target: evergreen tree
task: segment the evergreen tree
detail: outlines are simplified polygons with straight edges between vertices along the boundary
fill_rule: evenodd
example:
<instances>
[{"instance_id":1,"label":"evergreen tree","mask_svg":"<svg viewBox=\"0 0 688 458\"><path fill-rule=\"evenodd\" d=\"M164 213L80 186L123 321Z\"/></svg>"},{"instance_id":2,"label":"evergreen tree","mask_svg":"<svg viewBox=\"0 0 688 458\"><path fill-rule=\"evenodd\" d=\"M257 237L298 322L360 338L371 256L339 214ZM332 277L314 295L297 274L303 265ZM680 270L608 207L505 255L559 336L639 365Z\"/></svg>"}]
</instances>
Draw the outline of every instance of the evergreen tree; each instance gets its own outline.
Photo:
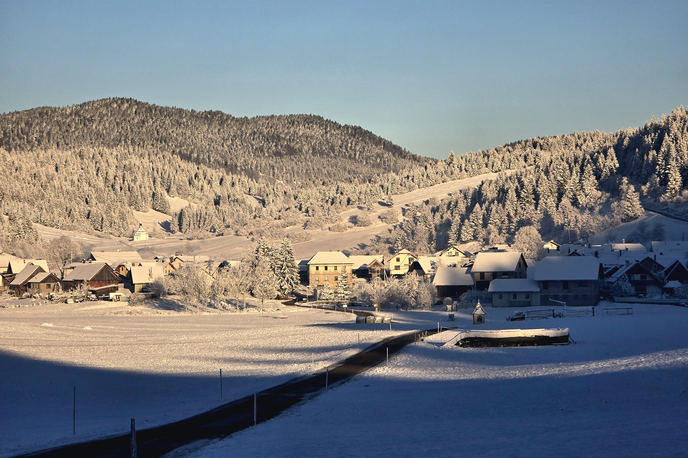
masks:
<instances>
[{"instance_id":1,"label":"evergreen tree","mask_svg":"<svg viewBox=\"0 0 688 458\"><path fill-rule=\"evenodd\" d=\"M299 273L290 240L284 239L276 256L275 261L275 271L278 281L278 290L281 297L285 298L296 289L299 283Z\"/></svg>"},{"instance_id":2,"label":"evergreen tree","mask_svg":"<svg viewBox=\"0 0 688 458\"><path fill-rule=\"evenodd\" d=\"M348 274L344 273L340 275L338 283L334 291L334 298L337 300L344 301L348 299L351 295L351 286L349 282L349 278Z\"/></svg>"},{"instance_id":3,"label":"evergreen tree","mask_svg":"<svg viewBox=\"0 0 688 458\"><path fill-rule=\"evenodd\" d=\"M640 202L639 195L635 190L634 186L629 183L626 177L623 177L620 187L621 196L620 201L621 205L620 212L621 221L626 222L634 220L638 218L644 214L644 210Z\"/></svg>"}]
</instances>

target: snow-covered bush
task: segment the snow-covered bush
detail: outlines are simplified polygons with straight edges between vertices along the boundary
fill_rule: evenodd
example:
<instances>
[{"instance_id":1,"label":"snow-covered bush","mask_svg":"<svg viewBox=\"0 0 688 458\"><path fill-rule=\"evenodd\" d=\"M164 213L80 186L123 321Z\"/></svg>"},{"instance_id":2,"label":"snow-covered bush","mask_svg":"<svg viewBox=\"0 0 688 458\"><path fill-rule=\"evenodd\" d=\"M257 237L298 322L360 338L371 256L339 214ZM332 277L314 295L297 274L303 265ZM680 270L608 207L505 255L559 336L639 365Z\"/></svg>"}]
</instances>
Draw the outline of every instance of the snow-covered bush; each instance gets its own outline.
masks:
<instances>
[{"instance_id":1,"label":"snow-covered bush","mask_svg":"<svg viewBox=\"0 0 688 458\"><path fill-rule=\"evenodd\" d=\"M611 289L612 294L617 297L626 297L635 295L635 288L630 283L627 276L624 273L614 284Z\"/></svg>"}]
</instances>

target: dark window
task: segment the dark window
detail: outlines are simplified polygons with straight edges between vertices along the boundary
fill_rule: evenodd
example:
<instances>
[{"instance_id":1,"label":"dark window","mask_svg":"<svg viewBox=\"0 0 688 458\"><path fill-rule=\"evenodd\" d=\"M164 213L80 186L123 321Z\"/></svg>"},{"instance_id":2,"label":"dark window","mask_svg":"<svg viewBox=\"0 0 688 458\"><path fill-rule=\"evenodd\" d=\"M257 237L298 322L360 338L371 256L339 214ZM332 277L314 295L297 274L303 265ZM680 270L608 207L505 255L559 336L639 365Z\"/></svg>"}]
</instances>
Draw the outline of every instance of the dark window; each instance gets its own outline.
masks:
<instances>
[{"instance_id":1,"label":"dark window","mask_svg":"<svg viewBox=\"0 0 688 458\"><path fill-rule=\"evenodd\" d=\"M328 270L328 266L324 266L324 270L327 271Z\"/></svg>"},{"instance_id":2,"label":"dark window","mask_svg":"<svg viewBox=\"0 0 688 458\"><path fill-rule=\"evenodd\" d=\"M316 266L315 269L317 272L319 270L319 266Z\"/></svg>"},{"instance_id":3,"label":"dark window","mask_svg":"<svg viewBox=\"0 0 688 458\"><path fill-rule=\"evenodd\" d=\"M545 290L549 289L548 288L548 281L543 281L542 285L542 289Z\"/></svg>"},{"instance_id":4,"label":"dark window","mask_svg":"<svg viewBox=\"0 0 688 458\"><path fill-rule=\"evenodd\" d=\"M338 266L334 266L334 270L337 271L338 270Z\"/></svg>"},{"instance_id":5,"label":"dark window","mask_svg":"<svg viewBox=\"0 0 688 458\"><path fill-rule=\"evenodd\" d=\"M647 274L641 274L640 277L641 280L647 280Z\"/></svg>"},{"instance_id":6,"label":"dark window","mask_svg":"<svg viewBox=\"0 0 688 458\"><path fill-rule=\"evenodd\" d=\"M482 272L480 274L480 279L483 280L485 279L485 274L486 273Z\"/></svg>"},{"instance_id":7,"label":"dark window","mask_svg":"<svg viewBox=\"0 0 688 458\"><path fill-rule=\"evenodd\" d=\"M339 277L338 276L334 276L334 280L337 281L339 280Z\"/></svg>"},{"instance_id":8,"label":"dark window","mask_svg":"<svg viewBox=\"0 0 688 458\"><path fill-rule=\"evenodd\" d=\"M561 282L563 283L563 288L564 290L568 290L569 288L569 283L570 282L566 281Z\"/></svg>"},{"instance_id":9,"label":"dark window","mask_svg":"<svg viewBox=\"0 0 688 458\"><path fill-rule=\"evenodd\" d=\"M530 298L529 295L530 297L529 293L526 293L525 295L525 299L529 299Z\"/></svg>"},{"instance_id":10,"label":"dark window","mask_svg":"<svg viewBox=\"0 0 688 458\"><path fill-rule=\"evenodd\" d=\"M397 257L396 260L396 262L400 262L400 257Z\"/></svg>"},{"instance_id":11,"label":"dark window","mask_svg":"<svg viewBox=\"0 0 688 458\"><path fill-rule=\"evenodd\" d=\"M500 300L503 299L503 294L501 293L500 292L499 297Z\"/></svg>"},{"instance_id":12,"label":"dark window","mask_svg":"<svg viewBox=\"0 0 688 458\"><path fill-rule=\"evenodd\" d=\"M512 297L515 301L517 298L517 293L513 293L512 296Z\"/></svg>"},{"instance_id":13,"label":"dark window","mask_svg":"<svg viewBox=\"0 0 688 458\"><path fill-rule=\"evenodd\" d=\"M582 280L584 281L578 281L578 286L582 288L583 287L588 287L588 281L586 280Z\"/></svg>"}]
</instances>

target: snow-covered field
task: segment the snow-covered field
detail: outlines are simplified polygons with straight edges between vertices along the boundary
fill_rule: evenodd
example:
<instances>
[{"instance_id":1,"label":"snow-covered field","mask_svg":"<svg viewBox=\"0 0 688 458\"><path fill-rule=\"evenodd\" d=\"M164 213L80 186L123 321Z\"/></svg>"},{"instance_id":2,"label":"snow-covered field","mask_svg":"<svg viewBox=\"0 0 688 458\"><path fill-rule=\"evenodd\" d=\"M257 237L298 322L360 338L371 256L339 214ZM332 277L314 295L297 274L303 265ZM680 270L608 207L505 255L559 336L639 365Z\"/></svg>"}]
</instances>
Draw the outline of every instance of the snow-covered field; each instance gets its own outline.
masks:
<instances>
[{"instance_id":1,"label":"snow-covered field","mask_svg":"<svg viewBox=\"0 0 688 458\"><path fill-rule=\"evenodd\" d=\"M284 306L277 302L266 306L265 313L191 314L156 310L144 307L130 308L122 303L90 302L81 304L43 305L21 308L0 308L0 457L128 431L131 418L136 418L138 427L143 428L181 419L305 374L309 374L348 357L368 345L390 336L389 325L356 325L354 315ZM74 386L76 390L76 435L72 434ZM27 304L29 300L8 300L0 305ZM222 400L220 396L220 368L223 376Z\"/></svg>"},{"instance_id":2,"label":"snow-covered field","mask_svg":"<svg viewBox=\"0 0 688 458\"><path fill-rule=\"evenodd\" d=\"M602 302L595 317L506 322L513 309L487 309L487 323L481 329L568 327L576 344L552 347L469 349L441 346L458 332L446 331L395 355L388 365L381 365L281 416L223 440L194 444L171 455L195 457L256 456L477 456L685 456L688 445L688 309L668 306L633 305L633 316L606 316L601 309L613 306ZM444 312L388 312L396 318L391 334L387 325L354 324L352 315L282 306L262 314L185 314L142 309L132 316L122 304L90 303L58 306L49 305L0 310L0 457L128 430L130 417L142 428L187 416L337 362L368 344L404 330L435 328L438 324L472 330L470 310L455 312L457 320L449 323ZM73 386L77 387L77 435L72 434ZM219 368L223 368L223 399L220 399Z\"/></svg>"},{"instance_id":3,"label":"snow-covered field","mask_svg":"<svg viewBox=\"0 0 688 458\"><path fill-rule=\"evenodd\" d=\"M327 457L364 456L368 457L455 456L495 457L515 456L602 457L686 456L688 448L688 309L657 306L633 306L633 316L603 316L599 306L595 317L507 323L503 319L514 310L486 309L492 320L484 328L570 327L576 345L548 347L469 349L442 347L457 331L447 331L394 357L388 366L382 365L282 416L221 441L189 447L171 455L202 458L267 456L292 457L312 456ZM472 328L465 313L457 321L464 328Z\"/></svg>"}]
</instances>

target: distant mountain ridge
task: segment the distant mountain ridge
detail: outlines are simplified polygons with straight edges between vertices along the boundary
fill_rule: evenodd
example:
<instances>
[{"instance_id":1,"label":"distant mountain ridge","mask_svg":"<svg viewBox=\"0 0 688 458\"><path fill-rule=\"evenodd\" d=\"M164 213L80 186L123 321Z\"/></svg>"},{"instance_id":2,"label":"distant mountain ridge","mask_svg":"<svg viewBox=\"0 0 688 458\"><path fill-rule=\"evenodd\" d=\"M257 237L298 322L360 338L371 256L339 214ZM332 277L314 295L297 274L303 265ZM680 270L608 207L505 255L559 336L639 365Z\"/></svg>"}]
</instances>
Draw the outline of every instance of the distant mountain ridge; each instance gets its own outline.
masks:
<instances>
[{"instance_id":1,"label":"distant mountain ridge","mask_svg":"<svg viewBox=\"0 0 688 458\"><path fill-rule=\"evenodd\" d=\"M255 179L262 176L290 182L333 182L347 180L353 175L363 180L376 174L399 171L406 168L435 161L414 154L358 126L343 125L312 115L261 116L250 118L239 118L217 111L199 111L153 105L132 99L110 98L59 108L45 107L0 115L0 146L10 152L42 148L108 148L127 147L166 152L178 156L183 160Z\"/></svg>"}]
</instances>

